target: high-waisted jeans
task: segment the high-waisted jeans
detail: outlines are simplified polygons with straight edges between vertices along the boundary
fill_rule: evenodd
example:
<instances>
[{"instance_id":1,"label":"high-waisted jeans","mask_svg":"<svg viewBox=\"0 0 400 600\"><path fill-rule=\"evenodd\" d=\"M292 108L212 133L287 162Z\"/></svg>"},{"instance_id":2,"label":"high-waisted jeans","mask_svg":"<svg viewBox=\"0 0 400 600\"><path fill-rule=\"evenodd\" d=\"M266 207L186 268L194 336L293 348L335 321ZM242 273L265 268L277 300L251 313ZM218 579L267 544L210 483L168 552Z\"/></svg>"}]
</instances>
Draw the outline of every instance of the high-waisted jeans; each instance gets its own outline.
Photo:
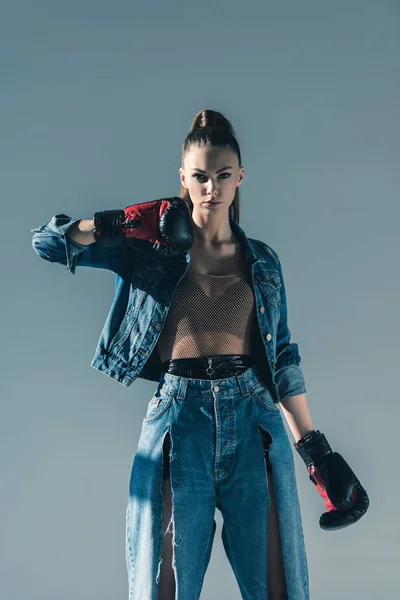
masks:
<instances>
[{"instance_id":1,"label":"high-waisted jeans","mask_svg":"<svg viewBox=\"0 0 400 600\"><path fill-rule=\"evenodd\" d=\"M251 366L251 357L226 356L212 357L211 366L208 358L170 361L160 379L157 389L149 402L132 468L126 517L126 554L130 600L157 600L162 554L163 532L163 472L165 468L171 483L173 539L173 565L176 587L175 600L198 600L210 558L216 528L215 509L219 509L223 517L222 542L244 600L268 600L267 544L270 498L268 486L267 469L272 472L288 600L310 600L307 561L292 450L279 407L274 401L255 365ZM189 377L176 374L191 372Z\"/></svg>"}]
</instances>

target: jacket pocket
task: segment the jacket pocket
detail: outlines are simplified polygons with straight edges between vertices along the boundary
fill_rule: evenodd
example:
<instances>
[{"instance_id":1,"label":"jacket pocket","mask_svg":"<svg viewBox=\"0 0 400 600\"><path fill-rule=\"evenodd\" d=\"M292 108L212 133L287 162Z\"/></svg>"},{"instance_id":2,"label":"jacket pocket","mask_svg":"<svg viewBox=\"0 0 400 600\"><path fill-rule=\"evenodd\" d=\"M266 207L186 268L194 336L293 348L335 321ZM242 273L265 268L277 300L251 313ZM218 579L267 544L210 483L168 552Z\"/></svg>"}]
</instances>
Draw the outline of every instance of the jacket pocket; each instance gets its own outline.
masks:
<instances>
[{"instance_id":1,"label":"jacket pocket","mask_svg":"<svg viewBox=\"0 0 400 600\"><path fill-rule=\"evenodd\" d=\"M254 275L254 277L258 284L261 292L264 298L278 310L281 302L280 288L283 287L277 270L269 270L260 272Z\"/></svg>"},{"instance_id":2,"label":"jacket pocket","mask_svg":"<svg viewBox=\"0 0 400 600\"><path fill-rule=\"evenodd\" d=\"M135 256L135 268L132 273L132 286L141 290L149 290L156 287L164 276L166 274L161 259L150 252L146 252L137 250L134 254Z\"/></svg>"}]
</instances>

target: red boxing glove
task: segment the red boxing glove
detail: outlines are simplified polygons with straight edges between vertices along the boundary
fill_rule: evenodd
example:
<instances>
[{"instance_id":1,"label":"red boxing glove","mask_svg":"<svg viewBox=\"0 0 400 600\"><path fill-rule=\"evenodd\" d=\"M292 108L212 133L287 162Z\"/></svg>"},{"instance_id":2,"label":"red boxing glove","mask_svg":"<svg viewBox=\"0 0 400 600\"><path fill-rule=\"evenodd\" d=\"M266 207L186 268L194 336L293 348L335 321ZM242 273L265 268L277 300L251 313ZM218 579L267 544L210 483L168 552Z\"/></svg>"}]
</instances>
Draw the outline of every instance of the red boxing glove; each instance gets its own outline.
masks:
<instances>
[{"instance_id":1,"label":"red boxing glove","mask_svg":"<svg viewBox=\"0 0 400 600\"><path fill-rule=\"evenodd\" d=\"M138 248L138 240L143 249L143 243L150 242L149 247L164 256L176 256L178 252L189 249L192 245L194 240L192 222L190 211L185 201L179 197L172 197L128 206L124 209L106 210L94 213L94 220L95 227L94 232L95 238L106 246L113 246L121 244L124 239L129 247Z\"/></svg>"},{"instance_id":2,"label":"red boxing glove","mask_svg":"<svg viewBox=\"0 0 400 600\"><path fill-rule=\"evenodd\" d=\"M321 434L319 430L314 430L293 445L296 449L306 464L310 479L314 484L318 492L324 501L327 511L321 515L319 522L321 528L325 530L337 530L348 526L359 520L367 511L369 504L369 497L352 470L342 456L338 452L333 452L324 434Z\"/></svg>"}]
</instances>

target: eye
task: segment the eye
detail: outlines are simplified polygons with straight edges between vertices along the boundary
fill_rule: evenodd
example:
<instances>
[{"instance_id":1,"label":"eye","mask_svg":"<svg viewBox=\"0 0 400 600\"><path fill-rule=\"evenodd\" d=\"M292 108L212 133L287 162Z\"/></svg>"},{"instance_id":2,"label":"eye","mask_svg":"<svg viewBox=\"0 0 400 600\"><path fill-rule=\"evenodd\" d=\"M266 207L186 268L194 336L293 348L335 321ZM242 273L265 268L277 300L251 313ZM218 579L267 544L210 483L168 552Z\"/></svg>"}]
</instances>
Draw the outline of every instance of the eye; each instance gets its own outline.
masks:
<instances>
[{"instance_id":1,"label":"eye","mask_svg":"<svg viewBox=\"0 0 400 600\"><path fill-rule=\"evenodd\" d=\"M205 175L198 173L197 173L193 175L194 178L199 177L205 177ZM232 176L231 175L230 173L223 173L220 175L226 175L228 177Z\"/></svg>"}]
</instances>

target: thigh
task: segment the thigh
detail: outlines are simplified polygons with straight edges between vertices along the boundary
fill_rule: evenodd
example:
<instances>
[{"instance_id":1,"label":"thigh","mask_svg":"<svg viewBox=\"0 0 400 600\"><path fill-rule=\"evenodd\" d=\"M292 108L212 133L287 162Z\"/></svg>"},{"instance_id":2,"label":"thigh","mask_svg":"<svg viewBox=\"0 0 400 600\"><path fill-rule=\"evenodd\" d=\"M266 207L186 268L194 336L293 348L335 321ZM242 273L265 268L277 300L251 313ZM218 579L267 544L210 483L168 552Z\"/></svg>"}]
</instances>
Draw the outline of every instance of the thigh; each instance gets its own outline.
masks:
<instances>
[{"instance_id":1,"label":"thigh","mask_svg":"<svg viewBox=\"0 0 400 600\"><path fill-rule=\"evenodd\" d=\"M172 510L170 477L164 477L163 482L163 530L162 547L163 559L160 571L160 577L158 595L158 600L173 600L175 597L175 577L172 565L173 551L173 524L171 520Z\"/></svg>"},{"instance_id":2,"label":"thigh","mask_svg":"<svg viewBox=\"0 0 400 600\"><path fill-rule=\"evenodd\" d=\"M269 599L277 598L282 599L287 597L284 566L283 561L277 511L275 497L273 487L273 480L272 473L268 471L268 483L270 498L270 502L268 526L268 541L267 564Z\"/></svg>"}]
</instances>

